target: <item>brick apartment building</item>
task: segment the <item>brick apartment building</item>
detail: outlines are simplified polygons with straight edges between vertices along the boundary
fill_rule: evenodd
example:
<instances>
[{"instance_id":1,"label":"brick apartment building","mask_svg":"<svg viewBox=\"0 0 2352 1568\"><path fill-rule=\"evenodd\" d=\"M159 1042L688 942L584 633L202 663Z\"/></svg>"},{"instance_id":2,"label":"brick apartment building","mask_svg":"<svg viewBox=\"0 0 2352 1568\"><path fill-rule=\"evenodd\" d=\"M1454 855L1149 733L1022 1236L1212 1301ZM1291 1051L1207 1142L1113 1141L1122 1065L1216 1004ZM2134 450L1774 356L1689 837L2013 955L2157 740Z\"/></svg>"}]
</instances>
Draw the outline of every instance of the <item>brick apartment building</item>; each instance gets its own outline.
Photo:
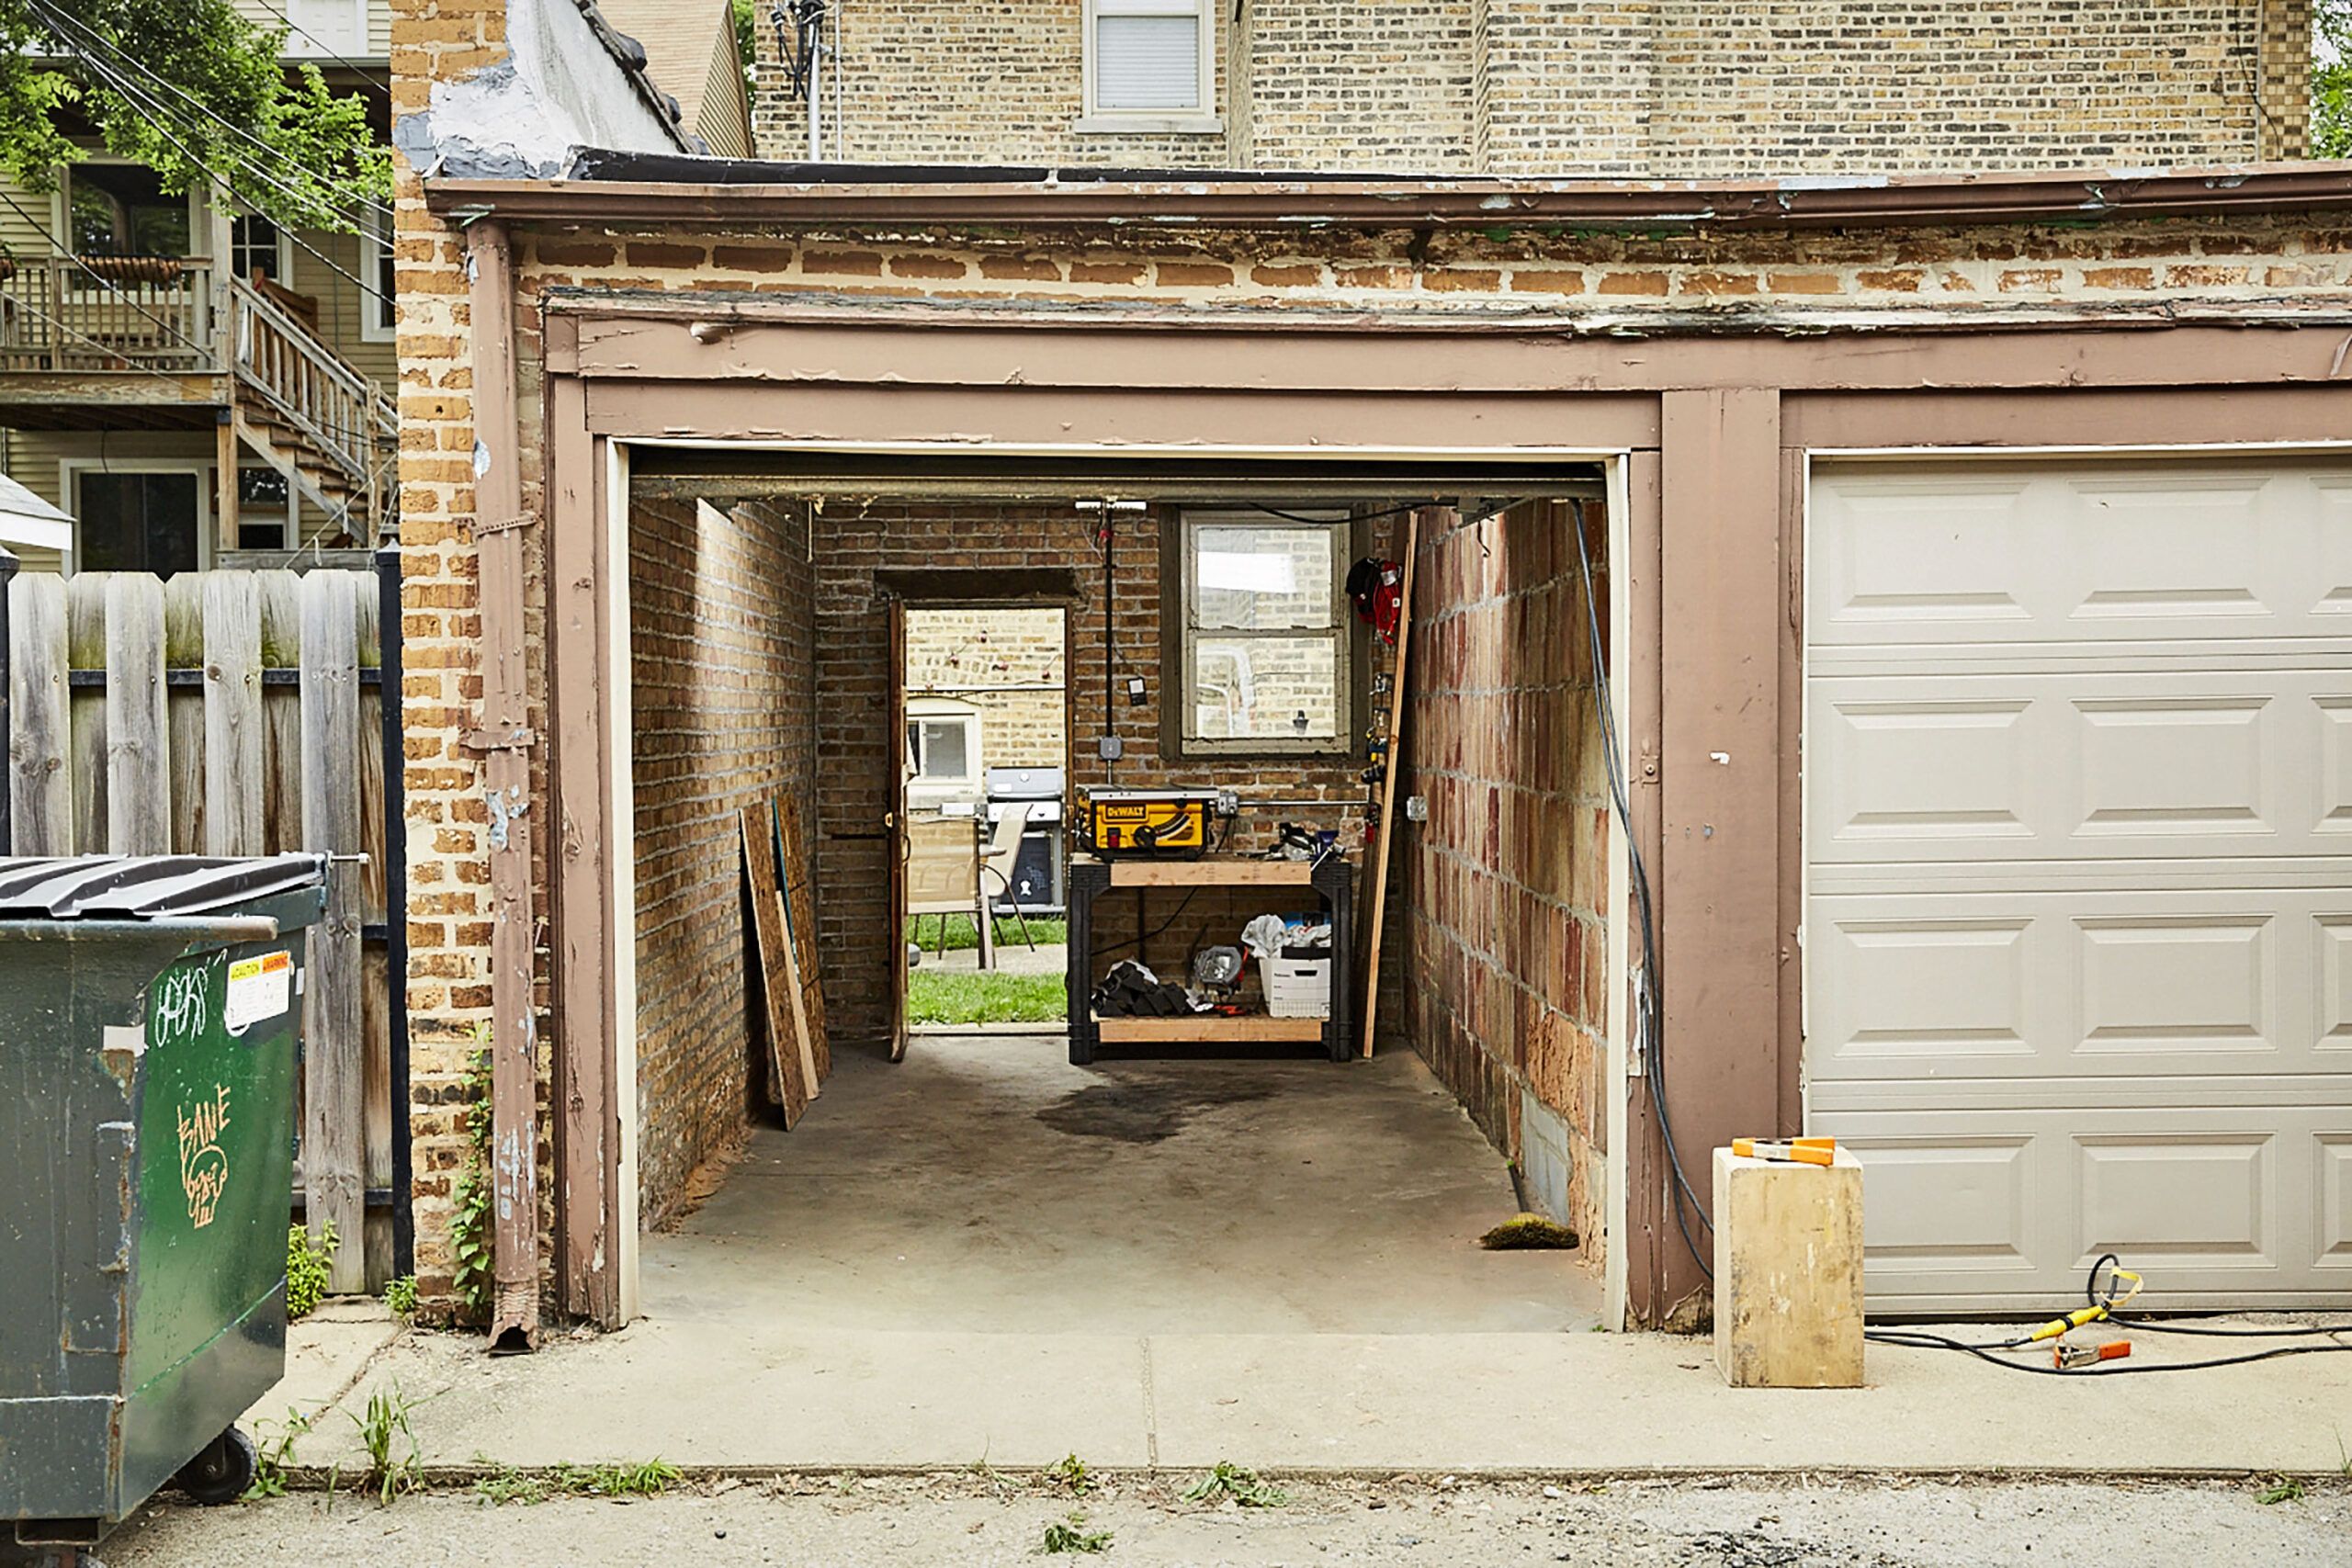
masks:
<instances>
[{"instance_id":1,"label":"brick apartment building","mask_svg":"<svg viewBox=\"0 0 2352 1568\"><path fill-rule=\"evenodd\" d=\"M1701 1286L1670 1171L1738 1133L1827 1129L1869 1151L1875 1302L1942 1310L2063 1299L2102 1236L2162 1255L2178 1304L2340 1302L2352 1284L2352 1084L2333 946L2346 923L2335 716L2352 700L2352 653L2336 631L2352 480L2340 347L2352 325L2352 170L2301 164L2310 18L2303 0L2197 5L1305 4L1112 0L842 6L813 167L780 32L759 23L754 161L685 158L597 54L525 44L594 11L585 0L392 0L399 230L416 1250L428 1296L446 1292L463 1069L485 1038L499 1073L500 1326L529 1331L540 1306L616 1325L634 1313L636 1235L743 1119L747 1045L732 807L781 789L815 802L826 999L837 1043L889 1034L890 607L966 594L1068 606L1073 783L1111 777L1091 738L1121 734L1118 782L1217 783L1350 810L1363 798L1362 721L1390 659L1359 636L1333 733L1290 749L1218 750L1185 728L1185 507L1238 492L1336 508L1335 558L1409 555L1416 570L1401 789L1429 806L1397 838L1380 1048L1416 1051L1586 1245L1621 1323L1687 1321ZM567 130L482 132L514 82L598 127L594 151ZM1120 670L1156 671L1145 710L1089 686L1108 627ZM1103 537L1071 499L1114 493L1150 503Z\"/></svg>"}]
</instances>

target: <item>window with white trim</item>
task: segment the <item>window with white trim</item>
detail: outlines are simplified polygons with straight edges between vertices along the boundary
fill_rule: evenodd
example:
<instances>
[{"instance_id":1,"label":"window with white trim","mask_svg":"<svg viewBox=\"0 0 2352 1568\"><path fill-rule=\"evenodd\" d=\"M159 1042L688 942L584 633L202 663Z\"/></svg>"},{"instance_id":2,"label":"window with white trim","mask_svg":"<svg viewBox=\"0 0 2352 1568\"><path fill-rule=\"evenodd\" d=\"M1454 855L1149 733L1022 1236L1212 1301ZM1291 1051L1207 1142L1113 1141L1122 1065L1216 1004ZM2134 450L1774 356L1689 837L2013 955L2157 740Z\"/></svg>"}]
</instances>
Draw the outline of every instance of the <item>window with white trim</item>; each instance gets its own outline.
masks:
<instances>
[{"instance_id":1,"label":"window with white trim","mask_svg":"<svg viewBox=\"0 0 2352 1568\"><path fill-rule=\"evenodd\" d=\"M363 340L373 342L392 341L396 336L397 318L396 277L393 251L389 233L390 220L380 213L371 213L363 231L361 323Z\"/></svg>"},{"instance_id":2,"label":"window with white trim","mask_svg":"<svg viewBox=\"0 0 2352 1568\"><path fill-rule=\"evenodd\" d=\"M1345 582L1351 531L1346 516L1279 518L1268 514L1186 513L1182 521L1182 745L1184 752L1346 753L1352 746L1353 651Z\"/></svg>"},{"instance_id":3,"label":"window with white trim","mask_svg":"<svg viewBox=\"0 0 2352 1568\"><path fill-rule=\"evenodd\" d=\"M1087 115L1105 118L1204 119L1214 116L1214 11L1209 0L1086 0Z\"/></svg>"}]
</instances>

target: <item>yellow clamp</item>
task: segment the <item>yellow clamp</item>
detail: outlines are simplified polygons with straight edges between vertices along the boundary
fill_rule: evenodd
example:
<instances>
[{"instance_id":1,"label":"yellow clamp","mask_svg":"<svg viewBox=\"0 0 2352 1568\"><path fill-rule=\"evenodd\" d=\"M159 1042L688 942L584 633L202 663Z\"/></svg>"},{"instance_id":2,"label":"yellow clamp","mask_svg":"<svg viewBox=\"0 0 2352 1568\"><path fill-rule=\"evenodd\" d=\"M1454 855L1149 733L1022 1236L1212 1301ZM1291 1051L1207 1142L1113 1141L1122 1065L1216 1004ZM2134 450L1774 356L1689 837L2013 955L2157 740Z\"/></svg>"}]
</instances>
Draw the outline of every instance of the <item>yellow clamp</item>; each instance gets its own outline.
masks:
<instances>
[{"instance_id":1,"label":"yellow clamp","mask_svg":"<svg viewBox=\"0 0 2352 1568\"><path fill-rule=\"evenodd\" d=\"M1733 1139L1732 1151L1736 1157L1829 1167L1835 1164L1836 1142L1831 1137L1805 1137L1785 1140L1742 1137Z\"/></svg>"}]
</instances>

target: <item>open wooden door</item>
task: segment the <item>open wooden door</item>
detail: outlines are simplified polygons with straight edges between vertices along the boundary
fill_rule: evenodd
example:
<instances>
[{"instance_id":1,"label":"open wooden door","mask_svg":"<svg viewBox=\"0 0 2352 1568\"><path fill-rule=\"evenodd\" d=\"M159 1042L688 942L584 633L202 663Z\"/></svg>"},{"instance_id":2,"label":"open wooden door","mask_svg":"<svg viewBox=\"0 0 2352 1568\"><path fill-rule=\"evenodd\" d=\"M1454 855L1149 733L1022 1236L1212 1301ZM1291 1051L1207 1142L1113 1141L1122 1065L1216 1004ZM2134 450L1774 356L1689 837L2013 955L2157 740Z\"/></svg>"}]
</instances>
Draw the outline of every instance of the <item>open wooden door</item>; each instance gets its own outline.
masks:
<instances>
[{"instance_id":1,"label":"open wooden door","mask_svg":"<svg viewBox=\"0 0 2352 1568\"><path fill-rule=\"evenodd\" d=\"M913 771L907 736L906 696L906 626L903 602L894 598L888 601L889 658L887 729L888 784L886 819L889 873L890 1061L902 1061L909 1043L907 1013L909 978L907 868L911 851L906 794Z\"/></svg>"}]
</instances>

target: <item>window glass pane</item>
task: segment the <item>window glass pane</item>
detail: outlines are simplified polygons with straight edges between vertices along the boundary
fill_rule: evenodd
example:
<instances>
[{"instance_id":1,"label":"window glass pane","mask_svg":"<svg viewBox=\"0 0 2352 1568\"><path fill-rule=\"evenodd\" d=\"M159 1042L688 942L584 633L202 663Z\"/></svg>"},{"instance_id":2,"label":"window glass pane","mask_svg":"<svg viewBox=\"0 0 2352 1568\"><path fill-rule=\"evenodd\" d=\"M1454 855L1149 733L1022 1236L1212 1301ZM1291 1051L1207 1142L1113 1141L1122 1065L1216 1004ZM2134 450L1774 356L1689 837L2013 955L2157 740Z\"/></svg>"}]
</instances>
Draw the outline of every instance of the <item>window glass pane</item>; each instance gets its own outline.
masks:
<instances>
[{"instance_id":1,"label":"window glass pane","mask_svg":"<svg viewBox=\"0 0 2352 1568\"><path fill-rule=\"evenodd\" d=\"M1116 110L1193 109L1200 107L1199 19L1197 16L1098 16L1096 19L1095 92L1097 108Z\"/></svg>"},{"instance_id":2,"label":"window glass pane","mask_svg":"<svg viewBox=\"0 0 2352 1568\"><path fill-rule=\"evenodd\" d=\"M1334 584L1340 549L1340 529L1317 526L1200 526L1194 532L1195 626L1206 629L1269 629L1327 628L1335 624Z\"/></svg>"},{"instance_id":3,"label":"window glass pane","mask_svg":"<svg viewBox=\"0 0 2352 1568\"><path fill-rule=\"evenodd\" d=\"M235 276L242 280L250 280L257 270L279 282L278 231L272 220L258 215L245 215L235 218L232 227L232 258Z\"/></svg>"},{"instance_id":4,"label":"window glass pane","mask_svg":"<svg viewBox=\"0 0 2352 1568\"><path fill-rule=\"evenodd\" d=\"M1329 636L1303 637L1200 637L1194 644L1192 675L1193 716L1191 733L1194 738L1331 740L1340 736L1338 642Z\"/></svg>"},{"instance_id":5,"label":"window glass pane","mask_svg":"<svg viewBox=\"0 0 2352 1568\"><path fill-rule=\"evenodd\" d=\"M971 776L968 744L969 728L961 718L916 720L912 727L919 775L925 779L963 780Z\"/></svg>"},{"instance_id":6,"label":"window glass pane","mask_svg":"<svg viewBox=\"0 0 2352 1568\"><path fill-rule=\"evenodd\" d=\"M198 478L190 473L110 473L100 471L81 473L77 484L81 570L148 570L166 576L197 567Z\"/></svg>"}]
</instances>

